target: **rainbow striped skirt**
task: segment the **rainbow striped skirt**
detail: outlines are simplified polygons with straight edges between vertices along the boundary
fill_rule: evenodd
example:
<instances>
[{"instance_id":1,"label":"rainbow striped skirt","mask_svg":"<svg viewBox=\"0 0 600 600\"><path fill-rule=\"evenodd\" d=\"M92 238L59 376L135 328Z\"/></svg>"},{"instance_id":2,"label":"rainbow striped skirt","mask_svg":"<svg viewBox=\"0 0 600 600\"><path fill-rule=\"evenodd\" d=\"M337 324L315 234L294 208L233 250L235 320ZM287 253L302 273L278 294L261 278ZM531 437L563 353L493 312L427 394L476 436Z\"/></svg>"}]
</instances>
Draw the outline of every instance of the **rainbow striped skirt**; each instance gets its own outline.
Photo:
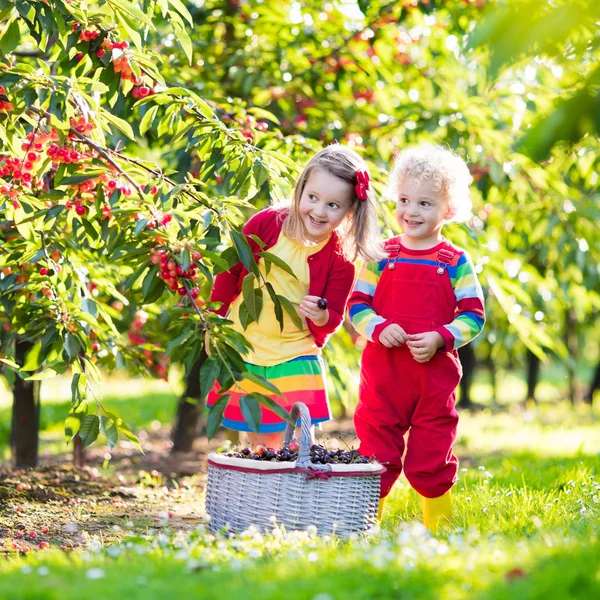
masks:
<instances>
[{"instance_id":1,"label":"rainbow striped skirt","mask_svg":"<svg viewBox=\"0 0 600 600\"><path fill-rule=\"evenodd\" d=\"M332 419L326 389L323 359L319 356L301 356L277 365L265 367L246 363L247 370L268 380L282 392L283 398L266 392L265 388L247 379L238 382L228 391L231 395L223 416L223 425L230 429L240 431L251 431L242 414L240 407L240 399L247 394L257 392L267 395L284 408L289 411L295 402L300 401L307 405L313 424ZM273 412L261 405L262 417L259 433L269 433L285 431L286 422ZM210 408L224 391L215 388L208 395L206 405Z\"/></svg>"}]
</instances>

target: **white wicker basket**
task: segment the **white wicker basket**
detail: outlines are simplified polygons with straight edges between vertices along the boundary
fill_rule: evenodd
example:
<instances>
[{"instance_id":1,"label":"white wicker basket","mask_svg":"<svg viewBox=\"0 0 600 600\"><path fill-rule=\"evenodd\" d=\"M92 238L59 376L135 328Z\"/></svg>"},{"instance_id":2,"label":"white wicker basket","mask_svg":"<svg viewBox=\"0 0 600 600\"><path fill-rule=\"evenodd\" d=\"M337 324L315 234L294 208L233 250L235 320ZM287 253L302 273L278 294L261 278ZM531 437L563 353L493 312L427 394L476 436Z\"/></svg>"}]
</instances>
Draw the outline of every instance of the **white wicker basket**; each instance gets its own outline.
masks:
<instances>
[{"instance_id":1,"label":"white wicker basket","mask_svg":"<svg viewBox=\"0 0 600 600\"><path fill-rule=\"evenodd\" d=\"M378 506L381 474L386 470L380 463L354 464L311 464L310 459L310 414L304 403L295 403L291 412L294 422L301 415L301 439L297 462L267 462L229 457L223 454L211 453L208 457L208 476L206 492L206 509L211 518L210 527L213 532L226 526L230 532L239 533L254 524L261 531L274 528L273 516L278 525L290 530L303 530L312 525L316 527L319 534L334 534L341 537L366 530L375 522ZM288 423L285 441L286 445L293 439L294 427Z\"/></svg>"}]
</instances>

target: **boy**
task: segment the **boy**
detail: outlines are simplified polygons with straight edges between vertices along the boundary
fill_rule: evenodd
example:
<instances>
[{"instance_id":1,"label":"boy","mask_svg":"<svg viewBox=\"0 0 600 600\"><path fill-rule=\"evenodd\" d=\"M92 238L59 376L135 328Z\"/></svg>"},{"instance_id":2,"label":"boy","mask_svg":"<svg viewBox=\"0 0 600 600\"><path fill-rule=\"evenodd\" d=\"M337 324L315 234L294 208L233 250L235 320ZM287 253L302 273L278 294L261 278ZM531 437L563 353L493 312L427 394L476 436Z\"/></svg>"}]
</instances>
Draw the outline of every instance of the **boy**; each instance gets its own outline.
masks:
<instances>
[{"instance_id":1,"label":"boy","mask_svg":"<svg viewBox=\"0 0 600 600\"><path fill-rule=\"evenodd\" d=\"M441 232L445 222L467 220L470 214L469 186L472 179L464 161L445 148L427 145L401 152L392 170L390 188L396 200L396 218L404 233L385 242L387 259L364 264L349 301L349 316L356 330L368 340L361 362L361 379L354 421L362 455L375 456L387 469L381 480L380 516L386 497L403 469L410 484L421 495L424 523L432 532L452 515L450 490L456 480L458 461L452 451L458 419L455 407L456 389L463 373L456 349L473 340L481 331L485 322L483 294L469 254L445 240ZM404 434L409 431L405 460Z\"/></svg>"}]
</instances>

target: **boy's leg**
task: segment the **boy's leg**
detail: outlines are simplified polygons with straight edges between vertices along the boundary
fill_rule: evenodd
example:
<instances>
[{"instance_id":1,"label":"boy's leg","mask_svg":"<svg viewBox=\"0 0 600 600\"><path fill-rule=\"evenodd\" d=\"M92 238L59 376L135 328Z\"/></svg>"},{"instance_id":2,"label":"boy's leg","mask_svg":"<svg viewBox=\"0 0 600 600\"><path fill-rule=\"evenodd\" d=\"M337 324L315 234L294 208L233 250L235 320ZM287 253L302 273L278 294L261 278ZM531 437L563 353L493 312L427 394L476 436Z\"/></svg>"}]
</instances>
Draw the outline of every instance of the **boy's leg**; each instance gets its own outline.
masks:
<instances>
[{"instance_id":1,"label":"boy's leg","mask_svg":"<svg viewBox=\"0 0 600 600\"><path fill-rule=\"evenodd\" d=\"M385 498L380 498L378 506L378 512L377 516L378 520L381 520L382 518L383 511L385 500Z\"/></svg>"},{"instance_id":2,"label":"boy's leg","mask_svg":"<svg viewBox=\"0 0 600 600\"><path fill-rule=\"evenodd\" d=\"M413 414L411 427L408 438L404 467L407 478L413 487L423 498L424 517L430 522L436 521L435 528L440 520L439 515L446 519L450 517L451 511L450 495L446 495L456 481L458 462L452 451L457 429L458 415L455 409L455 390L460 380L460 368L455 361L453 356L445 353L438 353L429 363L421 364L415 362L415 372L420 374L421 396Z\"/></svg>"},{"instance_id":3,"label":"boy's leg","mask_svg":"<svg viewBox=\"0 0 600 600\"><path fill-rule=\"evenodd\" d=\"M412 357L406 349L388 349L383 346L370 344L365 351L361 366L361 381L359 391L359 400L354 417L354 423L362 454L374 457L386 467L386 472L382 474L380 497L386 498L402 471L402 459L405 447L404 436L410 424L411 415L416 398L411 370L407 368L412 362Z\"/></svg>"},{"instance_id":4,"label":"boy's leg","mask_svg":"<svg viewBox=\"0 0 600 600\"><path fill-rule=\"evenodd\" d=\"M389 422L389 414L382 415L368 405L359 401L354 416L354 423L357 436L360 441L359 451L366 456L373 456L385 466L386 470L381 476L381 488L380 495L383 499L388 495L402 471L402 456L404 452L404 435L406 429Z\"/></svg>"},{"instance_id":5,"label":"boy's leg","mask_svg":"<svg viewBox=\"0 0 600 600\"><path fill-rule=\"evenodd\" d=\"M431 532L435 533L438 529L440 525L448 524L452 516L452 509L451 492L449 489L445 494L436 498L428 498L421 496L421 501L423 516L423 523Z\"/></svg>"}]
</instances>

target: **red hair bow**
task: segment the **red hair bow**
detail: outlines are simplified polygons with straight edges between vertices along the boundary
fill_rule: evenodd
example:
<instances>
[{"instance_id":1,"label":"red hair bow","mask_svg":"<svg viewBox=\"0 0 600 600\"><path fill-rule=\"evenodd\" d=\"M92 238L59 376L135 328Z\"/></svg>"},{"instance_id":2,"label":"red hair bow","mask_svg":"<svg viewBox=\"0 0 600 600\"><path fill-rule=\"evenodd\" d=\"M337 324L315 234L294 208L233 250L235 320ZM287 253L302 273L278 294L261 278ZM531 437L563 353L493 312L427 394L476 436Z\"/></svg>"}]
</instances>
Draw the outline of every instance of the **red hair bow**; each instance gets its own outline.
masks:
<instances>
[{"instance_id":1,"label":"red hair bow","mask_svg":"<svg viewBox=\"0 0 600 600\"><path fill-rule=\"evenodd\" d=\"M360 171L360 170L356 172L356 176L357 184L355 185L355 189L357 197L360 201L365 201L367 198L367 194L369 186L370 178L369 174L366 170Z\"/></svg>"}]
</instances>

